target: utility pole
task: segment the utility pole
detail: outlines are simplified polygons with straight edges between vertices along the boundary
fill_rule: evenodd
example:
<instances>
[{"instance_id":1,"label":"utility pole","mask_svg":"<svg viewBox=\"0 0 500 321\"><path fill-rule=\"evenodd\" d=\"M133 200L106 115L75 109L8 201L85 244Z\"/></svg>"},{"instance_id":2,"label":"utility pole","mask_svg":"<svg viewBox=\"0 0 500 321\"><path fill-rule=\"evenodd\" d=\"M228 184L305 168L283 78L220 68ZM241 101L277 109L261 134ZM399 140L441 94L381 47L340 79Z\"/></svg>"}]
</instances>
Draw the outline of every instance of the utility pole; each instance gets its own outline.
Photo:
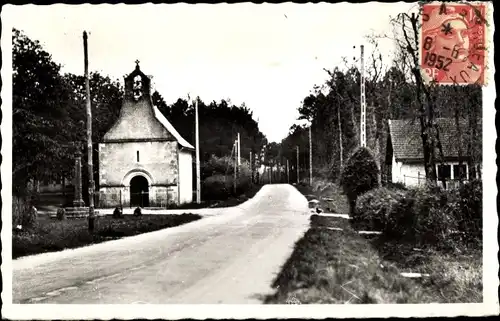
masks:
<instances>
[{"instance_id":1,"label":"utility pole","mask_svg":"<svg viewBox=\"0 0 500 321\"><path fill-rule=\"evenodd\" d=\"M366 147L366 109L365 90L365 86L364 63L364 47L365 46L361 45L361 60L360 58L361 66L361 77L360 81L361 85L360 91L361 93L361 97L360 102L361 102L360 133L360 146L362 147Z\"/></svg>"},{"instance_id":2,"label":"utility pole","mask_svg":"<svg viewBox=\"0 0 500 321\"><path fill-rule=\"evenodd\" d=\"M289 161L287 157L286 161L286 165L287 177L287 181L288 185L290 183L289 176Z\"/></svg>"},{"instance_id":3,"label":"utility pole","mask_svg":"<svg viewBox=\"0 0 500 321\"><path fill-rule=\"evenodd\" d=\"M251 183L252 185L254 181L253 180L254 175L253 174L253 170L252 155L252 151L250 151L249 156L249 160L251 175Z\"/></svg>"},{"instance_id":4,"label":"utility pole","mask_svg":"<svg viewBox=\"0 0 500 321\"><path fill-rule=\"evenodd\" d=\"M309 127L309 174L310 178L309 181L311 187L312 185L312 128L311 130L312 125L312 123Z\"/></svg>"},{"instance_id":5,"label":"utility pole","mask_svg":"<svg viewBox=\"0 0 500 321\"><path fill-rule=\"evenodd\" d=\"M270 161L269 174L269 183L272 184L273 167L273 165Z\"/></svg>"},{"instance_id":6,"label":"utility pole","mask_svg":"<svg viewBox=\"0 0 500 321\"><path fill-rule=\"evenodd\" d=\"M300 164L299 155L299 147L297 144L296 148L297 160L297 184L299 184L300 180L299 175L300 167L299 162Z\"/></svg>"},{"instance_id":7,"label":"utility pole","mask_svg":"<svg viewBox=\"0 0 500 321\"><path fill-rule=\"evenodd\" d=\"M236 149L237 151L237 145L236 140L233 145L233 149L235 153L234 166L234 184L233 182L234 193L236 196L237 186L237 155Z\"/></svg>"},{"instance_id":8,"label":"utility pole","mask_svg":"<svg viewBox=\"0 0 500 321\"><path fill-rule=\"evenodd\" d=\"M200 163L199 142L199 122L198 103L198 99L196 99L195 104L195 122L196 150L196 200L197 204L201 204L201 187L200 168Z\"/></svg>"},{"instance_id":9,"label":"utility pole","mask_svg":"<svg viewBox=\"0 0 500 321\"><path fill-rule=\"evenodd\" d=\"M92 131L91 107L89 78L88 69L88 54L87 33L85 30L83 33L84 55L84 70L85 76L86 98L87 129L87 137L88 159L89 190L89 203L88 230L92 232L94 229L95 222L94 207L94 181L93 174Z\"/></svg>"},{"instance_id":10,"label":"utility pole","mask_svg":"<svg viewBox=\"0 0 500 321\"><path fill-rule=\"evenodd\" d=\"M241 153L240 146L240 134L238 131L237 138L237 160L238 170L241 163L240 160L240 154L241 156L240 151Z\"/></svg>"}]
</instances>

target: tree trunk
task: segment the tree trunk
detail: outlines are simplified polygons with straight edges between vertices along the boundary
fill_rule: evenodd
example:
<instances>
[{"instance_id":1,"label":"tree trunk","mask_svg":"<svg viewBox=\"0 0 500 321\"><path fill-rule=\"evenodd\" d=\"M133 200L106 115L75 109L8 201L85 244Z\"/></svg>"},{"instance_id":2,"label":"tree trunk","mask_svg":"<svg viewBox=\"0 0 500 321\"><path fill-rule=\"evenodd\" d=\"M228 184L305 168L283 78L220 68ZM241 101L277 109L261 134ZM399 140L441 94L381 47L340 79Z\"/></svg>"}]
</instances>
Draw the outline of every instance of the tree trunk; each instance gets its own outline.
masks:
<instances>
[{"instance_id":1,"label":"tree trunk","mask_svg":"<svg viewBox=\"0 0 500 321\"><path fill-rule=\"evenodd\" d=\"M462 150L462 135L460 126L459 113L459 109L455 103L455 125L457 129L458 141L458 167L461 168L463 163L463 158L462 160L463 155ZM459 175L459 182L460 186L462 185L463 181L461 175Z\"/></svg>"}]
</instances>

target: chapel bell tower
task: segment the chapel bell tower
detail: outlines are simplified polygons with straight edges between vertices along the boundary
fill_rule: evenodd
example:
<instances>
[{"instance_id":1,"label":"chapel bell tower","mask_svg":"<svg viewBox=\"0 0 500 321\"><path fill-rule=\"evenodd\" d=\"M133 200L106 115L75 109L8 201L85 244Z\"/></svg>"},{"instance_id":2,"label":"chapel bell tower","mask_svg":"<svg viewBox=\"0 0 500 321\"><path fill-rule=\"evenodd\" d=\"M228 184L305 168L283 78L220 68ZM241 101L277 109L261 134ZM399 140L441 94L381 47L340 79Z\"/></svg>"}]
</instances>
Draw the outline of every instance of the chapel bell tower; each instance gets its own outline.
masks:
<instances>
[{"instance_id":1,"label":"chapel bell tower","mask_svg":"<svg viewBox=\"0 0 500 321\"><path fill-rule=\"evenodd\" d=\"M125 100L132 101L136 102L144 98L149 99L151 94L150 91L150 78L143 73L140 69L138 60L136 60L136 67L134 71L125 78Z\"/></svg>"}]
</instances>

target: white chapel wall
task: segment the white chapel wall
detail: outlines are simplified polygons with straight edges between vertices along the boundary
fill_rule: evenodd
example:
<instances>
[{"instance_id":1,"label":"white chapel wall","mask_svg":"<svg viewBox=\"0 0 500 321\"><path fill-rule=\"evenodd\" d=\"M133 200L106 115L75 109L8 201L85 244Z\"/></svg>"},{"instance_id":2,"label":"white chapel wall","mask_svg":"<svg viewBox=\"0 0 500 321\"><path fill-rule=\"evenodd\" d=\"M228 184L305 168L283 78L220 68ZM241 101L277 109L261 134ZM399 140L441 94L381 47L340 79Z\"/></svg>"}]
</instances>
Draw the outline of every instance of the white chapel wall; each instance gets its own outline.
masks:
<instances>
[{"instance_id":1,"label":"white chapel wall","mask_svg":"<svg viewBox=\"0 0 500 321\"><path fill-rule=\"evenodd\" d=\"M119 185L123 184L127 185L130 182L122 182L126 174L135 169L141 169L146 171L151 175L154 184L173 185L177 185L177 142L169 141L164 142L140 142L118 143L110 143L100 144L99 150L100 156L100 164L99 168L100 180L101 185ZM137 152L139 152L139 161L137 161Z\"/></svg>"}]
</instances>

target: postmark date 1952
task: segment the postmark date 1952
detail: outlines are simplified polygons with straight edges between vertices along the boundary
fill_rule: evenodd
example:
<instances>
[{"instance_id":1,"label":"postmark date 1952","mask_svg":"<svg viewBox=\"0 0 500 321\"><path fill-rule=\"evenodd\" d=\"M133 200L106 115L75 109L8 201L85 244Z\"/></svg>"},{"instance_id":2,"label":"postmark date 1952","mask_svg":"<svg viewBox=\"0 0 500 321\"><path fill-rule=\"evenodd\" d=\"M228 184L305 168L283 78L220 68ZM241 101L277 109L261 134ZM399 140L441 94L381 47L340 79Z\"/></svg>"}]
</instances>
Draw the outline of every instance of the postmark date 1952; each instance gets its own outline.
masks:
<instances>
[{"instance_id":1,"label":"postmark date 1952","mask_svg":"<svg viewBox=\"0 0 500 321\"><path fill-rule=\"evenodd\" d=\"M420 45L420 62L423 74L427 81L437 84L448 85L485 84L486 50L486 34L487 28L485 3L456 3L427 3L422 5L421 12L422 21Z\"/></svg>"}]
</instances>

